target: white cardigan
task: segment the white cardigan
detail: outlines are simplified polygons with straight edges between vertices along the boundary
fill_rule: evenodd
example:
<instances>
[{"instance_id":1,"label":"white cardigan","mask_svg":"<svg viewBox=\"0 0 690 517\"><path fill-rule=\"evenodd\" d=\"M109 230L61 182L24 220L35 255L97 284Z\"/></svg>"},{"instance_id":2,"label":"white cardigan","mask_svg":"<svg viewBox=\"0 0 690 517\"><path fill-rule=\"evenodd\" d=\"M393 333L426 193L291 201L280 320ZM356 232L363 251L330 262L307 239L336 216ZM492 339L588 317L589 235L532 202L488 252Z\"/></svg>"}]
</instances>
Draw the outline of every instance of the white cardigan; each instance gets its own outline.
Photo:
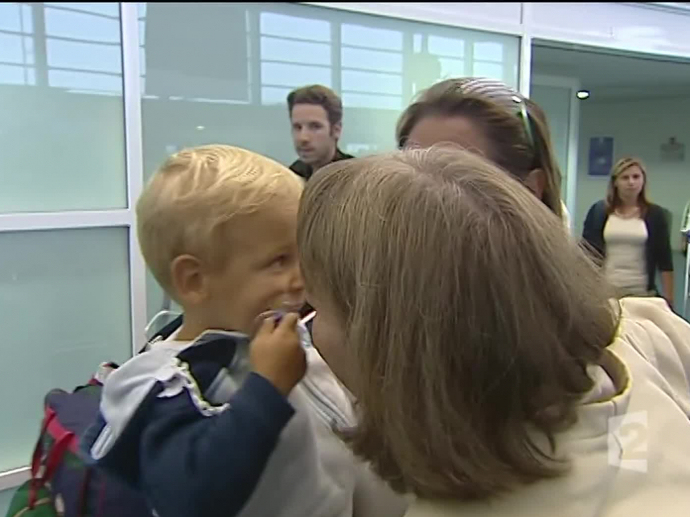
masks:
<instances>
[{"instance_id":1,"label":"white cardigan","mask_svg":"<svg viewBox=\"0 0 690 517\"><path fill-rule=\"evenodd\" d=\"M572 459L572 471L563 477L539 482L488 502L477 503L416 501L406 515L412 517L690 517L690 325L672 313L662 299L627 298L622 301L623 317L617 337L607 350L603 367L616 388L613 395L599 402L583 403L577 424L557 439L558 448ZM601 385L593 390L601 393Z\"/></svg>"}]
</instances>

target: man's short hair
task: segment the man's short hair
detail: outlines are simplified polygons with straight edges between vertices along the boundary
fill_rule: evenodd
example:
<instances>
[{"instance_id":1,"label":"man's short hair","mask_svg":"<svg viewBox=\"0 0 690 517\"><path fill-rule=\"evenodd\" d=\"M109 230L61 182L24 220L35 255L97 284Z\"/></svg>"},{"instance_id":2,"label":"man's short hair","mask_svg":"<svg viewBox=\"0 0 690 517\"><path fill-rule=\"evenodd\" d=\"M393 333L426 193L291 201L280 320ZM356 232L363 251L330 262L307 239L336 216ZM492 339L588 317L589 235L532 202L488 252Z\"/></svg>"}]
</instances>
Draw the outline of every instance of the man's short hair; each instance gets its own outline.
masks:
<instances>
[{"instance_id":1,"label":"man's short hair","mask_svg":"<svg viewBox=\"0 0 690 517\"><path fill-rule=\"evenodd\" d=\"M225 145L208 145L183 150L171 156L153 176L141 195L136 206L138 236L142 253L148 266L159 283L171 296L171 265L176 256L191 254L208 263L210 267L223 266L230 250L227 245L227 234L230 224L235 224L238 217L254 212L273 199L283 196L300 196L304 182L286 167L268 158L244 149Z\"/></svg>"},{"instance_id":2,"label":"man's short hair","mask_svg":"<svg viewBox=\"0 0 690 517\"><path fill-rule=\"evenodd\" d=\"M321 85L311 85L295 89L287 95L287 100L290 116L295 105L300 104L310 104L322 106L327 114L331 126L341 123L343 111L342 102L339 96L331 89Z\"/></svg>"}]
</instances>

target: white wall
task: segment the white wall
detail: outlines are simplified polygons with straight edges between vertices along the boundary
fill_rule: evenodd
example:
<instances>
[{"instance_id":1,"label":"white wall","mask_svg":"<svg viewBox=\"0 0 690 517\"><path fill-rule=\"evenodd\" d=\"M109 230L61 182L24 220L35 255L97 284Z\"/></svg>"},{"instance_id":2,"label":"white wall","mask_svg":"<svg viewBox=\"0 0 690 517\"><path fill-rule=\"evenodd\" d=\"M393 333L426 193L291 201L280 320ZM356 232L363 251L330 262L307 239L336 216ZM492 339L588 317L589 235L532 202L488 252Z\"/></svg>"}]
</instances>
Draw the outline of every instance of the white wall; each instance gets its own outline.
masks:
<instances>
[{"instance_id":1,"label":"white wall","mask_svg":"<svg viewBox=\"0 0 690 517\"><path fill-rule=\"evenodd\" d=\"M571 95L570 88L548 85L541 85L533 81L530 92L530 98L536 102L546 113L555 154L563 175L561 192L564 199L566 198L567 184L567 169L569 146L569 123Z\"/></svg>"},{"instance_id":2,"label":"white wall","mask_svg":"<svg viewBox=\"0 0 690 517\"><path fill-rule=\"evenodd\" d=\"M614 140L614 162L619 158L630 155L640 157L648 168L648 193L650 200L672 211L673 223L671 242L674 249L678 249L680 244L679 228L682 212L690 197L690 95L683 98L673 98L598 102L591 100L581 103L577 195L576 211L573 215L576 230L580 235L586 212L593 202L605 196L608 177L588 177L589 138L601 136L612 136ZM679 163L663 163L660 154L660 146L668 141L669 137L676 137L678 142L686 144L686 160Z\"/></svg>"},{"instance_id":3,"label":"white wall","mask_svg":"<svg viewBox=\"0 0 690 517\"><path fill-rule=\"evenodd\" d=\"M579 78L535 73L531 77L530 97L543 109L547 117L551 138L562 176L561 187L561 195L568 208L571 213L575 206L576 191L579 130L579 116L580 102L576 98L576 92L580 87Z\"/></svg>"}]
</instances>

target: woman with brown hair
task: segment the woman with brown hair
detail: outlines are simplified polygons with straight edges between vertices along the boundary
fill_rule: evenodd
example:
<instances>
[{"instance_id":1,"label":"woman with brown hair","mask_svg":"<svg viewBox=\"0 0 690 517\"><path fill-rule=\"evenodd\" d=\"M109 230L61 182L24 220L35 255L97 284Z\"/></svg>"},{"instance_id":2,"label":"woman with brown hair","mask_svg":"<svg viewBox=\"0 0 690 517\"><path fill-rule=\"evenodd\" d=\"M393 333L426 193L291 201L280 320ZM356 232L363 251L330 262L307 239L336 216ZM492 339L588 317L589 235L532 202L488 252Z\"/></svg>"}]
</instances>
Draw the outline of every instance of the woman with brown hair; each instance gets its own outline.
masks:
<instances>
[{"instance_id":1,"label":"woman with brown hair","mask_svg":"<svg viewBox=\"0 0 690 517\"><path fill-rule=\"evenodd\" d=\"M655 281L657 271L660 271L664 297L672 308L674 299L673 267L668 224L664 210L659 206L649 202L646 195L647 173L641 161L634 158L623 158L616 163L611 173L606 199L595 203L589 210L584 223L583 238L604 262L606 277L618 290L620 296L654 296L658 294Z\"/></svg>"},{"instance_id":2,"label":"woman with brown hair","mask_svg":"<svg viewBox=\"0 0 690 517\"><path fill-rule=\"evenodd\" d=\"M307 185L300 204L297 238L308 297L317 310L313 329L314 345L357 400L358 425L341 431L346 442L397 491L416 495L408 517L523 517L644 516L687 517L690 500L690 326L672 313L661 300L635 298L611 303L608 285L600 272L541 202L491 163L469 152L436 147L334 163L319 171Z\"/></svg>"},{"instance_id":3,"label":"woman with brown hair","mask_svg":"<svg viewBox=\"0 0 690 517\"><path fill-rule=\"evenodd\" d=\"M561 173L555 157L545 114L538 105L503 83L491 79L467 77L444 80L421 92L417 99L401 115L396 128L396 140L400 149L407 148L426 147L444 142L457 144L464 148L484 156L498 165L525 185L568 225L568 214L560 196Z\"/></svg>"}]
</instances>

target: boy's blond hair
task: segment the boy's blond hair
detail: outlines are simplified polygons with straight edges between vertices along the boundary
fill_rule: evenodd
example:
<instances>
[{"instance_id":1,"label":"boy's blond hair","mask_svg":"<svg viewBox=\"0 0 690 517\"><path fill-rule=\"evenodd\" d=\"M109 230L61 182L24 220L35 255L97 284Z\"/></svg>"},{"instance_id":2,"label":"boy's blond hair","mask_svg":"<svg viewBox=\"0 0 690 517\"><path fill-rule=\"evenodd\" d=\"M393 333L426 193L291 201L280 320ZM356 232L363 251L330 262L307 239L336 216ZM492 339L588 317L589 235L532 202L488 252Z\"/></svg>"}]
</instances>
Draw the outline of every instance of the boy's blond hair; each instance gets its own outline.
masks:
<instances>
[{"instance_id":1,"label":"boy's blond hair","mask_svg":"<svg viewBox=\"0 0 690 517\"><path fill-rule=\"evenodd\" d=\"M251 213L275 199L281 197L299 198L304 182L288 169L273 160L244 149L225 145L208 145L183 150L171 156L153 176L139 199L136 207L138 236L142 252L147 264L162 287L172 295L170 266L175 257L185 254L194 255L211 267L221 267L232 250L226 242L229 223L241 215Z\"/></svg>"},{"instance_id":2,"label":"boy's blond hair","mask_svg":"<svg viewBox=\"0 0 690 517\"><path fill-rule=\"evenodd\" d=\"M334 311L344 329L344 349L349 381L360 411L357 427L345 434L352 448L397 490L431 498L485 499L523 484L560 474L565 466L554 447L556 434L574 423L580 398L594 386L586 367L597 362L615 334L616 316L610 304L610 289L600 273L545 206L517 181L487 161L467 151L432 147L427 150L409 151L335 163L325 167L306 185L298 218L298 246L308 291Z\"/></svg>"}]
</instances>

